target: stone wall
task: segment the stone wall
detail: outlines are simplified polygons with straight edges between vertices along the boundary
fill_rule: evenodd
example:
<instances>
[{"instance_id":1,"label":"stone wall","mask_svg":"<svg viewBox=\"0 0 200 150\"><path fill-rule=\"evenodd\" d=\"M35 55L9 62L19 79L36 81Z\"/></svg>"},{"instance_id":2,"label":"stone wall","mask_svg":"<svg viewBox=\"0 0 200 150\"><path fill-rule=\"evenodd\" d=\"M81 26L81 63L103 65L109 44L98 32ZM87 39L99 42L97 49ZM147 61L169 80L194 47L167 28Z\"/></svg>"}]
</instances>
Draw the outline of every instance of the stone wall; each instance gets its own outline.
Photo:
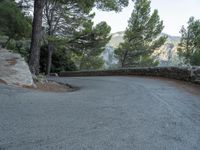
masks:
<instances>
[{"instance_id":1,"label":"stone wall","mask_svg":"<svg viewBox=\"0 0 200 150\"><path fill-rule=\"evenodd\" d=\"M153 67L151 68L141 68L123 69L114 70L90 71L72 72L63 72L59 74L59 76L64 77L71 77L90 76L126 76L130 75L141 76L152 76L163 77L181 80L198 83L200 84L200 67Z\"/></svg>"}]
</instances>

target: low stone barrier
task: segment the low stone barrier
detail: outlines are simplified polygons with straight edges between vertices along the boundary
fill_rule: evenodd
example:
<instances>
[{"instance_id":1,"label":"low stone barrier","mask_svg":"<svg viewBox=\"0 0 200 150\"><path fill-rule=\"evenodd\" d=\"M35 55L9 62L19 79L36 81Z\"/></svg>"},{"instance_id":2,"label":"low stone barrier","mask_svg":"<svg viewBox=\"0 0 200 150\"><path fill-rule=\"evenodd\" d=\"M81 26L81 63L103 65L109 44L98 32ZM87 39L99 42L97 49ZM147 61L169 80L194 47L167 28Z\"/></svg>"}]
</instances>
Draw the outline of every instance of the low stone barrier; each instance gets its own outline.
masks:
<instances>
[{"instance_id":1,"label":"low stone barrier","mask_svg":"<svg viewBox=\"0 0 200 150\"><path fill-rule=\"evenodd\" d=\"M68 72L61 72L59 75L59 76L64 77L72 77L91 76L126 76L130 75L141 76L153 76L170 78L174 79L187 81L190 82L199 83L200 85L200 67L154 67L150 68L137 68L125 69L109 70L91 71L86 71Z\"/></svg>"}]
</instances>

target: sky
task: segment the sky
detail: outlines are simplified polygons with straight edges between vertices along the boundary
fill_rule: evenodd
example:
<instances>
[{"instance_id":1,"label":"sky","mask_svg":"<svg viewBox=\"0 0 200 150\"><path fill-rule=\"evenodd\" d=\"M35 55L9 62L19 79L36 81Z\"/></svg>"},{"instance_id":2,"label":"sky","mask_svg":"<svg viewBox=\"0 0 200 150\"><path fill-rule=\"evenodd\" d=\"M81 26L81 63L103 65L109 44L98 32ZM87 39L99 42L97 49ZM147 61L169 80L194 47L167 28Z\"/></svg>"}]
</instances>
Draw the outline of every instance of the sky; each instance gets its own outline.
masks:
<instances>
[{"instance_id":1,"label":"sky","mask_svg":"<svg viewBox=\"0 0 200 150\"><path fill-rule=\"evenodd\" d=\"M160 18L164 21L164 25L165 27L163 31L165 33L175 36L180 36L179 32L182 26L182 25L187 26L187 23L190 17L193 16L197 19L200 19L200 0L151 0L151 6L152 10L154 9L158 9ZM96 24L102 21L106 21L112 28L112 33L125 30L128 24L129 23L127 23L131 15L134 6L133 2L130 1L130 3L128 7L124 8L122 12L118 13L112 12L105 12L94 9L94 11L96 15L94 19L95 24Z\"/></svg>"}]
</instances>

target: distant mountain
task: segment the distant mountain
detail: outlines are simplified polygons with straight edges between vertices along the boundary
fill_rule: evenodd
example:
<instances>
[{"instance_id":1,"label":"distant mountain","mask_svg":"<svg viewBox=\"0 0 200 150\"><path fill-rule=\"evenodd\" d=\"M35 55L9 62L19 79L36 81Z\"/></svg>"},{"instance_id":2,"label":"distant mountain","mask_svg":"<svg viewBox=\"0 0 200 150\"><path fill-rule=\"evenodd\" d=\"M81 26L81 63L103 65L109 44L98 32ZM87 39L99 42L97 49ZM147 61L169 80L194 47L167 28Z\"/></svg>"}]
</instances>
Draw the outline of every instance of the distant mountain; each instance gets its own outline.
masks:
<instances>
[{"instance_id":1,"label":"distant mountain","mask_svg":"<svg viewBox=\"0 0 200 150\"><path fill-rule=\"evenodd\" d=\"M118 47L119 44L125 40L123 40L124 32L125 31L119 31L121 32L117 32L112 34L111 33L112 37L108 45L114 47ZM180 37L178 36L173 36L163 33L160 35L164 35L168 36L167 43L172 43L176 44L180 42Z\"/></svg>"},{"instance_id":2,"label":"distant mountain","mask_svg":"<svg viewBox=\"0 0 200 150\"><path fill-rule=\"evenodd\" d=\"M179 64L180 62L180 61L177 55L177 50L178 44L180 41L180 37L176 36L173 36L163 33L160 35L167 35L168 37L168 38L165 44L154 53L153 56L154 57L160 62L160 66L175 66ZM120 31L122 32L113 33L110 42L109 42L105 51L103 54L104 59L106 62L106 66L107 68L111 66L109 65L113 66L111 68L118 63L115 57L114 56L114 49L118 47L120 43L124 42L123 41L124 31Z\"/></svg>"},{"instance_id":3,"label":"distant mountain","mask_svg":"<svg viewBox=\"0 0 200 150\"><path fill-rule=\"evenodd\" d=\"M172 36L168 34L162 33L162 35L164 35L168 36L167 42L170 43L175 43L176 44L180 42L181 37L177 36Z\"/></svg>"},{"instance_id":4,"label":"distant mountain","mask_svg":"<svg viewBox=\"0 0 200 150\"><path fill-rule=\"evenodd\" d=\"M163 35L167 35L168 37L168 38L165 44L159 48L159 49L154 52L154 55L159 62L160 62L159 65L162 66L178 66L181 62L181 61L178 56L177 51L178 45L180 42L181 38L177 36L173 36L163 33L161 34Z\"/></svg>"},{"instance_id":5,"label":"distant mountain","mask_svg":"<svg viewBox=\"0 0 200 150\"><path fill-rule=\"evenodd\" d=\"M121 32L119 32L111 34L112 36L112 37L108 45L113 47L116 48L118 47L120 43L124 41L123 39L124 33L122 30Z\"/></svg>"}]
</instances>

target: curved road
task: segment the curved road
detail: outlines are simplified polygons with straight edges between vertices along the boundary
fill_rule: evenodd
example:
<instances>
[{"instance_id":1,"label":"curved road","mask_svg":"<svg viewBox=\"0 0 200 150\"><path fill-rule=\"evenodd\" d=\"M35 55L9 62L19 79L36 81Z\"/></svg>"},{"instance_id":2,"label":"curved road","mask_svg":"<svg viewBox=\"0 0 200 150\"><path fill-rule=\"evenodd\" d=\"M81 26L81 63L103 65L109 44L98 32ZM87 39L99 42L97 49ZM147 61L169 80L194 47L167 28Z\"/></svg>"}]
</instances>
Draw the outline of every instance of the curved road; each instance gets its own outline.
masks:
<instances>
[{"instance_id":1,"label":"curved road","mask_svg":"<svg viewBox=\"0 0 200 150\"><path fill-rule=\"evenodd\" d=\"M88 77L83 78L52 78L55 80L80 87L78 91L66 93L51 93L10 87L4 85L0 85L0 150L200 150L200 93L200 89L193 89L188 85L190 92L179 87L184 86L180 82L178 86L171 81L150 78L130 77Z\"/></svg>"}]
</instances>

